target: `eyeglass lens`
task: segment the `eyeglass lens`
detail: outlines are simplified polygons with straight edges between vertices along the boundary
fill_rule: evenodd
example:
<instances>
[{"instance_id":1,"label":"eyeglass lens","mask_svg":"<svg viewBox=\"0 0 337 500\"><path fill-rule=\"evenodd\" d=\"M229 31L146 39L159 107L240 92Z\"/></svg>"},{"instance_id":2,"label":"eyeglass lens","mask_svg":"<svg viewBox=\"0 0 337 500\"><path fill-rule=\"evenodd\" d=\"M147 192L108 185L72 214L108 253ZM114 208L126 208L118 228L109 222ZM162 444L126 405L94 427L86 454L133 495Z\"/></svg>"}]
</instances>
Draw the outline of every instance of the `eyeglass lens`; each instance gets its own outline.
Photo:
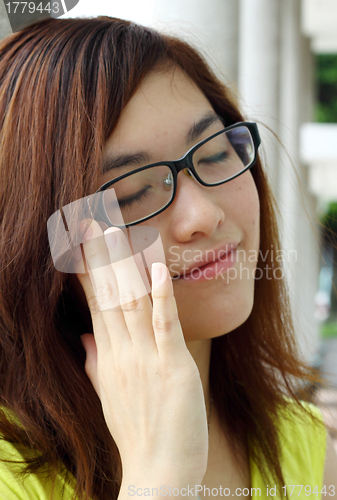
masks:
<instances>
[{"instance_id":1,"label":"eyeglass lens","mask_svg":"<svg viewBox=\"0 0 337 500\"><path fill-rule=\"evenodd\" d=\"M172 199L174 188L174 181L170 166L160 165L134 173L115 183L103 192L103 203L108 217L112 224L119 225L121 211L125 225L139 221L152 215L164 208ZM199 177L206 183L212 185L219 184L245 170L252 162L255 156L254 143L249 129L245 126L240 126L217 136L204 143L194 153L192 159L194 167ZM119 170L118 176L128 172Z\"/></svg>"}]
</instances>

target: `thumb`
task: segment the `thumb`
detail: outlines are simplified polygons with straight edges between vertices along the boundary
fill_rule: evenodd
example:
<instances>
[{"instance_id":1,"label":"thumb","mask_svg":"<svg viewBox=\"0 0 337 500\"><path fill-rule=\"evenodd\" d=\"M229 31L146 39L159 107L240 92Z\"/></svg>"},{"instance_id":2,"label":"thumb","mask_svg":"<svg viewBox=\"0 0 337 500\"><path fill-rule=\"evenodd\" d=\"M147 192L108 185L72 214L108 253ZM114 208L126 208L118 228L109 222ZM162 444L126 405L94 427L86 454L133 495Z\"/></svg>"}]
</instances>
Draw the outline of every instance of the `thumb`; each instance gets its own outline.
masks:
<instances>
[{"instance_id":1,"label":"thumb","mask_svg":"<svg viewBox=\"0 0 337 500\"><path fill-rule=\"evenodd\" d=\"M80 337L80 339L82 343L83 347L87 354L87 349L90 349L89 345L90 343L90 339L87 338L92 336L92 334L82 334Z\"/></svg>"},{"instance_id":2,"label":"thumb","mask_svg":"<svg viewBox=\"0 0 337 500\"><path fill-rule=\"evenodd\" d=\"M100 397L99 384L97 374L97 348L95 340L93 334L84 334L80 336L80 338L83 346L86 352L85 371L99 397Z\"/></svg>"}]
</instances>

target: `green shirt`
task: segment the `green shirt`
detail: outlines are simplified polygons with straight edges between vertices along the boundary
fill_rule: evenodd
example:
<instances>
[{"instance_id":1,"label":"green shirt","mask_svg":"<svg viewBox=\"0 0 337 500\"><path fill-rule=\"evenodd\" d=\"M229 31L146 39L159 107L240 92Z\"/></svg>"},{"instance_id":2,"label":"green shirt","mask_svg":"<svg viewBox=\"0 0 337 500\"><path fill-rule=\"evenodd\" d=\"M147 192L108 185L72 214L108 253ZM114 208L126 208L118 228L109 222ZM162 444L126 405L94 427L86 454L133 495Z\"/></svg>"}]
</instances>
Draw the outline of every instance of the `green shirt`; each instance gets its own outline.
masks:
<instances>
[{"instance_id":1,"label":"green shirt","mask_svg":"<svg viewBox=\"0 0 337 500\"><path fill-rule=\"evenodd\" d=\"M323 483L327 432L325 427L321 429L313 425L309 420L303 423L297 417L286 420L286 410L282 410L279 431L281 435L281 466L289 496L299 499L315 498L316 500L322 498L321 492ZM20 484L14 475L11 464L0 462L0 500L70 500L74 492L73 484L66 482L63 475L59 473L55 484L53 496L51 496L51 481L40 473L29 476ZM257 498L284 498L285 490L273 489L274 484L265 485L259 471L254 462L250 459L251 491L248 496L246 491L238 492L238 496ZM23 460L22 456L12 443L2 440L0 444L0 457L19 460ZM316 415L323 421L322 415L319 409L312 404L302 402ZM222 494L224 498L235 495L234 491L229 494L223 490ZM295 485L294 491L290 485ZM326 490L327 496L329 496L329 490ZM72 481L76 480L71 475ZM227 487L223 483L222 488Z\"/></svg>"},{"instance_id":2,"label":"green shirt","mask_svg":"<svg viewBox=\"0 0 337 500\"><path fill-rule=\"evenodd\" d=\"M304 422L298 418L292 417L289 420L285 418L287 412L286 409L282 409L282 417L280 421L279 433L281 434L280 445L281 443L281 454L280 461L285 483L281 491L273 484L266 485L262 479L260 473L255 464L250 460L251 485L252 491L252 498L271 498L278 499L285 498L285 485L289 496L298 499L318 499L325 498L334 493L327 489L326 496L321 494L323 484L326 449L327 431L325 427L314 425L305 415L306 419ZM301 401L302 405L308 407L312 413L318 417L323 422L322 414L318 407L312 404Z\"/></svg>"}]
</instances>

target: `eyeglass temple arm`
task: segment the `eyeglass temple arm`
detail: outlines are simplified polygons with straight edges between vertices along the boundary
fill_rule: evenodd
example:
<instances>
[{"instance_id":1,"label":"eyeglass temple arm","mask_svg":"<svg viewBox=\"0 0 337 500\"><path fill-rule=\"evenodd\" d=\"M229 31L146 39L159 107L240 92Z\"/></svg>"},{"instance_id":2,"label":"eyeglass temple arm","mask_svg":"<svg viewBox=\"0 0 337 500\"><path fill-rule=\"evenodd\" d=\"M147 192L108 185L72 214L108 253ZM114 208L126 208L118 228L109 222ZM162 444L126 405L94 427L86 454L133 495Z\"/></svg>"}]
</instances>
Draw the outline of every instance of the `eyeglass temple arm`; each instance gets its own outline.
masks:
<instances>
[{"instance_id":1,"label":"eyeglass temple arm","mask_svg":"<svg viewBox=\"0 0 337 500\"><path fill-rule=\"evenodd\" d=\"M256 146L256 149L258 149L261 143L261 139L258 128L257 124L254 122L249 122L250 124L251 129L253 133L253 138L255 142Z\"/></svg>"}]
</instances>

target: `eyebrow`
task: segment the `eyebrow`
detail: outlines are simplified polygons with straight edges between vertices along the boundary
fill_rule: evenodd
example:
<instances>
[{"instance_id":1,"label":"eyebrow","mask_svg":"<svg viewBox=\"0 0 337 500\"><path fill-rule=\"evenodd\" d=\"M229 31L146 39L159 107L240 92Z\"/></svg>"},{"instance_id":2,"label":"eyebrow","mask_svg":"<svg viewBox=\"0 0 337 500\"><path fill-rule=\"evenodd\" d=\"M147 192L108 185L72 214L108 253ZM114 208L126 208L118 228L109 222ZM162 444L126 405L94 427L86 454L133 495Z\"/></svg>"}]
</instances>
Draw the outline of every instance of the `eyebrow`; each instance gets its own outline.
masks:
<instances>
[{"instance_id":1,"label":"eyebrow","mask_svg":"<svg viewBox=\"0 0 337 500\"><path fill-rule=\"evenodd\" d=\"M103 162L103 174L113 169L116 169L127 166L134 166L143 165L151 162L151 157L149 153L145 152L138 152L134 154L108 155ZM186 143L190 143L196 139L215 122L219 122L223 124L223 122L221 118L213 112L209 112L200 120L193 124L186 135Z\"/></svg>"},{"instance_id":2,"label":"eyebrow","mask_svg":"<svg viewBox=\"0 0 337 500\"><path fill-rule=\"evenodd\" d=\"M186 136L186 142L189 143L193 141L199 137L203 132L213 124L217 122L219 122L223 124L223 120L216 114L213 112L209 112L200 120L191 127Z\"/></svg>"},{"instance_id":3,"label":"eyebrow","mask_svg":"<svg viewBox=\"0 0 337 500\"><path fill-rule=\"evenodd\" d=\"M139 152L134 154L110 155L105 158L103 164L103 174L107 172L112 169L117 169L123 166L137 166L145 163L150 163L150 155L145 152Z\"/></svg>"}]
</instances>

